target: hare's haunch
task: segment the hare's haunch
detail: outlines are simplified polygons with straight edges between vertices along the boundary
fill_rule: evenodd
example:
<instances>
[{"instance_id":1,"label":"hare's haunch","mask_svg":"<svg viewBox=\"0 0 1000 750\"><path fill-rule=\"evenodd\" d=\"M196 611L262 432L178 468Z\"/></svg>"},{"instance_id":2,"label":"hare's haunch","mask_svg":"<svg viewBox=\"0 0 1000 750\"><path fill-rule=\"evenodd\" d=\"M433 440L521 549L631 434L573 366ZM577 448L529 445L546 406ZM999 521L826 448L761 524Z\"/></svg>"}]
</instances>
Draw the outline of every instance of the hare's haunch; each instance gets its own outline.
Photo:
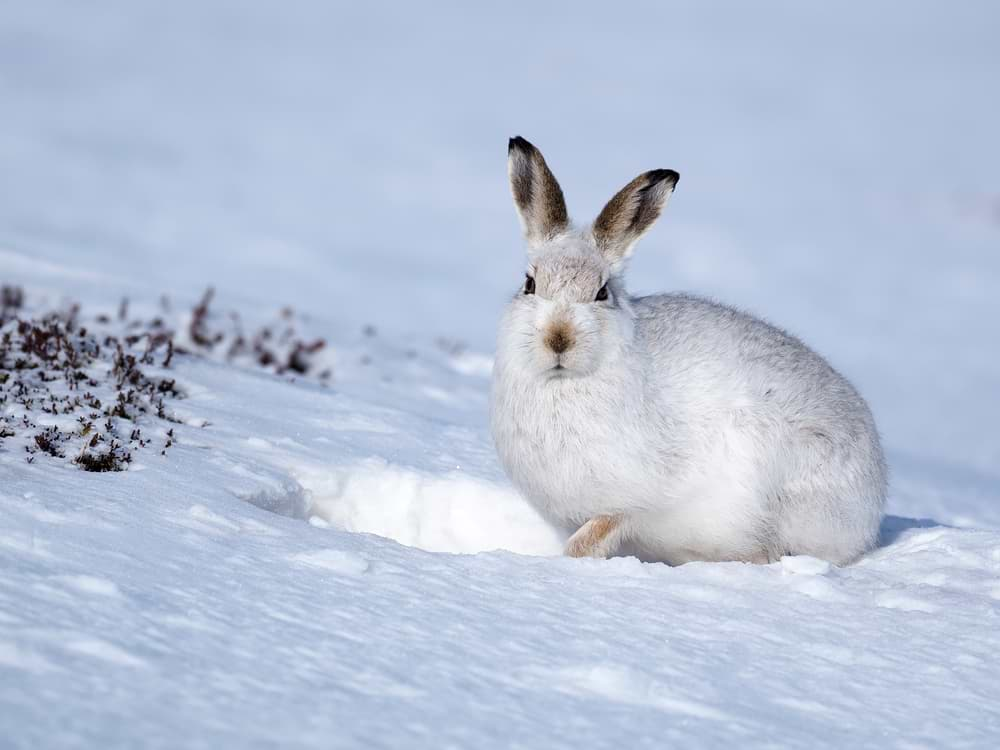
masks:
<instances>
[{"instance_id":1,"label":"hare's haunch","mask_svg":"<svg viewBox=\"0 0 1000 750\"><path fill-rule=\"evenodd\" d=\"M604 557L625 549L645 558L676 564L694 560L772 561L786 554L809 554L843 565L875 545L887 489L887 471L871 412L851 384L798 339L752 316L714 302L678 293L631 298L625 290L622 273L635 244L659 216L679 179L673 170L655 170L642 174L615 195L591 225L576 229L570 222L560 186L537 149L519 136L509 141L510 184L529 248L525 280L506 308L499 331L491 404L492 431L501 462L515 485L547 519L571 533L566 554Z\"/></svg>"}]
</instances>

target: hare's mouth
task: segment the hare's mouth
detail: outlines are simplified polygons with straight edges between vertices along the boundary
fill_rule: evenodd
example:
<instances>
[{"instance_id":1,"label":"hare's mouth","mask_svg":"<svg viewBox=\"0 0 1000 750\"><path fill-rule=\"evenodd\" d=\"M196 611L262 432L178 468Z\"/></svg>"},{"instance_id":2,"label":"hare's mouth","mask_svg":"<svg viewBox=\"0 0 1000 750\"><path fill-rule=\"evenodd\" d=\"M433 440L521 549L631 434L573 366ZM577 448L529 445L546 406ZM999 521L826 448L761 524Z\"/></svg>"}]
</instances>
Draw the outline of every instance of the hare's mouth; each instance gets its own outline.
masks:
<instances>
[{"instance_id":1,"label":"hare's mouth","mask_svg":"<svg viewBox=\"0 0 1000 750\"><path fill-rule=\"evenodd\" d=\"M547 373L550 379L560 379L571 376L572 372L563 364L558 362L548 369Z\"/></svg>"}]
</instances>

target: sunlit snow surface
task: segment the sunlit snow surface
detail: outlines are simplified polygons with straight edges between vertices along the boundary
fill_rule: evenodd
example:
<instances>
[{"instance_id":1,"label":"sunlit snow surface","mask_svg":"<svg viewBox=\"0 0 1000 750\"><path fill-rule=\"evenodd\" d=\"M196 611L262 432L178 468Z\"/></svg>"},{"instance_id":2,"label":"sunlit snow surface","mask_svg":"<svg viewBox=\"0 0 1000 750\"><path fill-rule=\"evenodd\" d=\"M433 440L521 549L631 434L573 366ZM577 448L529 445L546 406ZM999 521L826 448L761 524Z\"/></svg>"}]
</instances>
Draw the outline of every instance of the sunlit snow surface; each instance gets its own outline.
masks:
<instances>
[{"instance_id":1,"label":"sunlit snow surface","mask_svg":"<svg viewBox=\"0 0 1000 750\"><path fill-rule=\"evenodd\" d=\"M114 310L121 294L152 307L161 292L189 306L211 282L222 306L254 319L291 302L330 343L331 388L202 359L178 358L178 438L166 457L141 451L126 474L89 474L43 456L30 466L13 443L0 452L0 747L464 747L997 746L1000 736L1000 344L1000 238L996 16L994 6L797 9L774 5L547 10L506 4L490 12L459 4L436 13L376 6L20 3L0 17L0 282L24 284L34 305L80 300L86 309ZM686 288L753 308L816 345L867 394L885 435L893 472L890 511L879 550L845 570L801 557L766 566L697 563L673 569L626 559L579 561L557 557L561 544L501 475L488 438L486 408L493 322L521 272L517 227L504 179L505 138L519 131L543 148L581 219L642 169L676 167L683 177L665 219L636 251L634 289Z\"/></svg>"}]
</instances>

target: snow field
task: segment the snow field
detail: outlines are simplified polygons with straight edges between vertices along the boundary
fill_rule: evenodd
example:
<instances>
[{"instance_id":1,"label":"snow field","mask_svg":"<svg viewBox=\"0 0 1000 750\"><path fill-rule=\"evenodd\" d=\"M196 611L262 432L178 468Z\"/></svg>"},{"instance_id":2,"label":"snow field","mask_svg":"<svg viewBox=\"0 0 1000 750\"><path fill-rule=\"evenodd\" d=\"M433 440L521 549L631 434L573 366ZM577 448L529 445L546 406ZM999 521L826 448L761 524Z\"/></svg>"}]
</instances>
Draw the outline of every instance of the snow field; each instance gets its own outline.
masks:
<instances>
[{"instance_id":1,"label":"snow field","mask_svg":"<svg viewBox=\"0 0 1000 750\"><path fill-rule=\"evenodd\" d=\"M174 403L184 421L167 458L151 452L122 474L90 474L56 463L27 465L19 455L0 453L5 480L0 496L7 522L0 536L0 664L0 723L12 730L13 747L64 747L137 742L152 747L279 743L291 747L488 745L566 747L586 741L643 746L682 743L721 747L739 736L753 746L778 735L787 746L865 746L892 742L985 746L1000 728L994 701L1000 609L1000 533L889 516L880 549L854 566L840 570L812 558L788 558L769 566L693 564L674 569L626 558L603 561L558 558L560 540L500 478L478 410L488 382L481 374L463 375L450 354L433 345L395 358L379 339L363 337L337 348L342 380L331 388L200 358L180 357L174 373L189 396ZM466 399L449 402L420 380L445 384ZM409 389L409 411L391 405ZM399 378L399 367L413 367L413 378Z\"/></svg>"}]
</instances>

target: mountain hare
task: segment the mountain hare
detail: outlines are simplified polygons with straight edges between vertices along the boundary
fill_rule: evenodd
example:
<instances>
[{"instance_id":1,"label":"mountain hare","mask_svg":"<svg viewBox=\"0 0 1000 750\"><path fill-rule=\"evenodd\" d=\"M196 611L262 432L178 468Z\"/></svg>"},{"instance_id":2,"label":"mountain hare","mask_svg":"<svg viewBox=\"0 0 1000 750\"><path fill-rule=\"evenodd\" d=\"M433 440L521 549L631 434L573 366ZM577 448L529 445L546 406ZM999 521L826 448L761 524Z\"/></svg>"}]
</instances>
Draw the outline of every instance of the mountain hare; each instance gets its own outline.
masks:
<instances>
[{"instance_id":1,"label":"mountain hare","mask_svg":"<svg viewBox=\"0 0 1000 750\"><path fill-rule=\"evenodd\" d=\"M887 471L871 412L851 384L796 338L746 313L683 293L630 298L621 277L636 242L658 217L679 180L674 170L654 170L640 175L614 196L591 225L577 230L569 221L562 191L538 149L518 136L510 140L508 164L511 187L529 248L525 282L510 302L500 324L493 379L491 417L493 435L502 464L515 485L548 520L572 534L564 550L568 556L607 557L624 547L645 559L680 564L692 560L770 562L784 555L807 554L845 565L875 545L887 489Z\"/></svg>"}]
</instances>

